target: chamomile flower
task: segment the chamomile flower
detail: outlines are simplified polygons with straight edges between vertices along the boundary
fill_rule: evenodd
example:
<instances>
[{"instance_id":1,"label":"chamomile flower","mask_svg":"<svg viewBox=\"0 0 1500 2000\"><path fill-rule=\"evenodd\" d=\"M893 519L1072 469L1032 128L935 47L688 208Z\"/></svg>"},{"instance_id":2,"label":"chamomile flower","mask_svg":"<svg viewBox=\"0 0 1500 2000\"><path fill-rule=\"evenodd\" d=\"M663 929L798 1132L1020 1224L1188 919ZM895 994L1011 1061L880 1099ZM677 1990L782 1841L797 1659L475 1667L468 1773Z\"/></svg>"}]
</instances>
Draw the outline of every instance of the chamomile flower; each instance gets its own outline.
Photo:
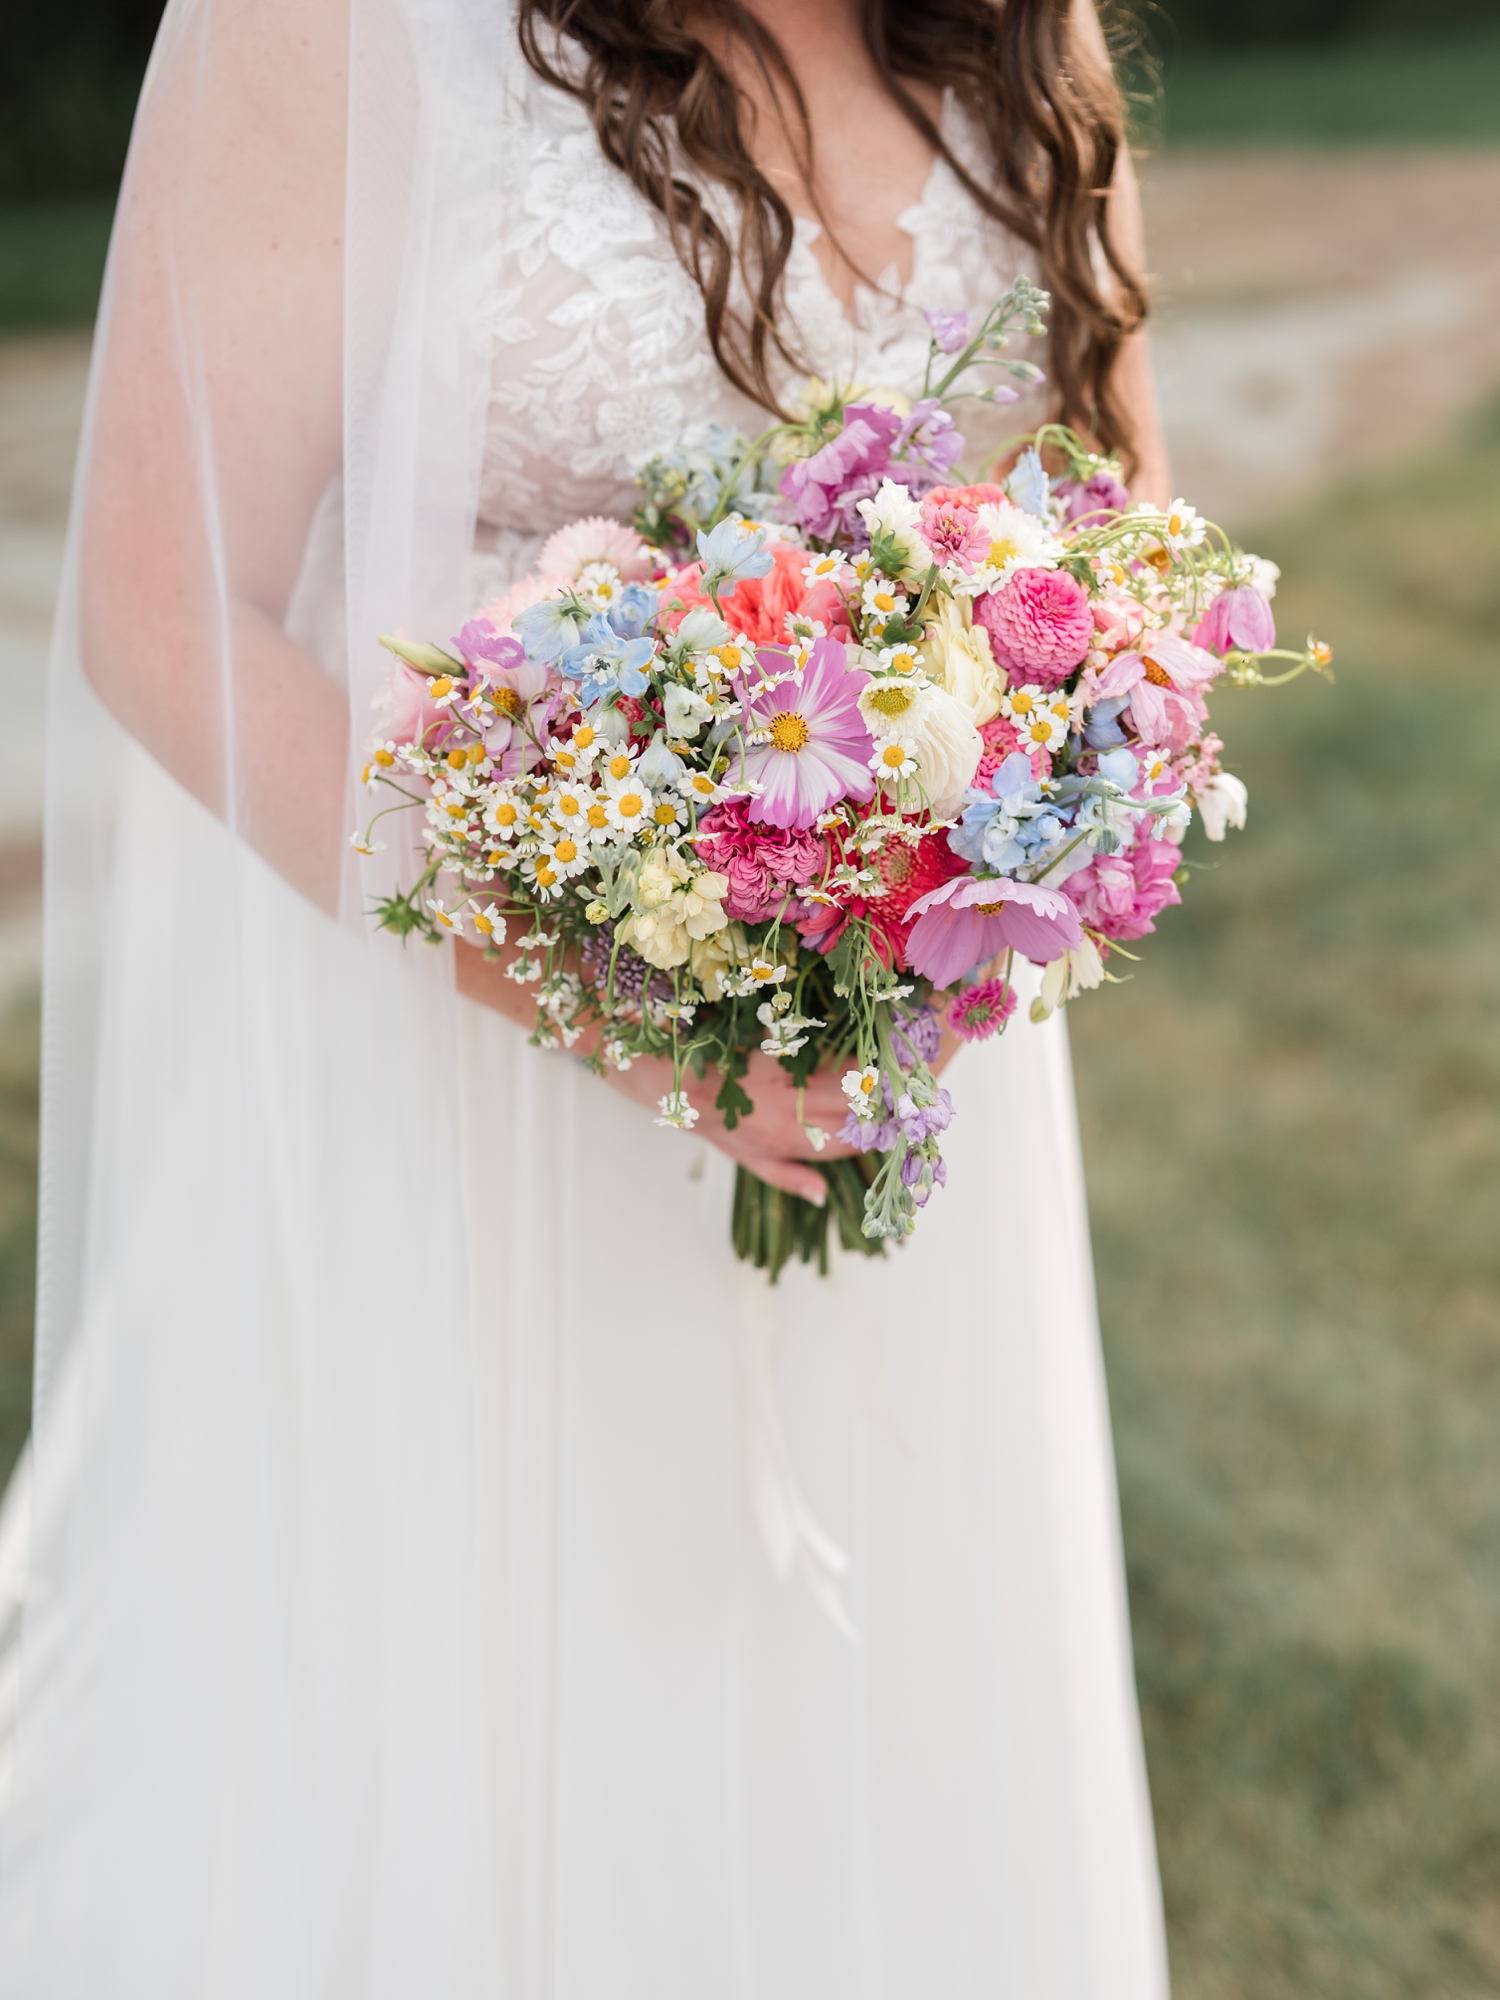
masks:
<instances>
[{"instance_id":1,"label":"chamomile flower","mask_svg":"<svg viewBox=\"0 0 1500 2000\"><path fill-rule=\"evenodd\" d=\"M689 1101L685 1092L678 1090L662 1097L659 1101L660 1114L654 1122L658 1125L689 1131L696 1124L699 1114Z\"/></svg>"},{"instance_id":2,"label":"chamomile flower","mask_svg":"<svg viewBox=\"0 0 1500 2000\"><path fill-rule=\"evenodd\" d=\"M1069 731L1066 705L1060 716L1055 705L1037 705L1024 718L1015 718L1013 723L1021 750L1029 753L1038 749L1053 752L1066 742Z\"/></svg>"},{"instance_id":3,"label":"chamomile flower","mask_svg":"<svg viewBox=\"0 0 1500 2000\"><path fill-rule=\"evenodd\" d=\"M588 838L582 831L586 826L586 810L594 795L587 787L570 782L561 784L544 796L540 801L553 825L578 837Z\"/></svg>"},{"instance_id":4,"label":"chamomile flower","mask_svg":"<svg viewBox=\"0 0 1500 2000\"><path fill-rule=\"evenodd\" d=\"M546 862L560 881L570 880L582 873L588 864L587 842L566 832L546 843L537 862Z\"/></svg>"},{"instance_id":5,"label":"chamomile flower","mask_svg":"<svg viewBox=\"0 0 1500 2000\"><path fill-rule=\"evenodd\" d=\"M436 924L446 930L462 934L463 913L458 910L449 911L441 900L429 898L426 904Z\"/></svg>"},{"instance_id":6,"label":"chamomile flower","mask_svg":"<svg viewBox=\"0 0 1500 2000\"><path fill-rule=\"evenodd\" d=\"M525 830L522 805L511 792L498 792L492 799L484 815L484 829L499 841L507 843L514 840Z\"/></svg>"},{"instance_id":7,"label":"chamomile flower","mask_svg":"<svg viewBox=\"0 0 1500 2000\"><path fill-rule=\"evenodd\" d=\"M809 587L819 583L828 582L837 585L844 583L848 575L848 562L841 553L831 552L812 557L803 570L803 581Z\"/></svg>"},{"instance_id":8,"label":"chamomile flower","mask_svg":"<svg viewBox=\"0 0 1500 2000\"><path fill-rule=\"evenodd\" d=\"M902 642L880 650L876 656L879 671L894 676L907 677L919 674L922 670L922 660L915 646Z\"/></svg>"},{"instance_id":9,"label":"chamomile flower","mask_svg":"<svg viewBox=\"0 0 1500 2000\"><path fill-rule=\"evenodd\" d=\"M1185 549L1202 545L1206 538L1207 527L1200 514L1181 498L1174 498L1167 509L1164 523L1157 531L1162 542L1174 557L1179 556Z\"/></svg>"},{"instance_id":10,"label":"chamomile flower","mask_svg":"<svg viewBox=\"0 0 1500 2000\"><path fill-rule=\"evenodd\" d=\"M436 706L449 707L462 691L457 681L451 675L443 674L429 679L427 685L427 698Z\"/></svg>"},{"instance_id":11,"label":"chamomile flower","mask_svg":"<svg viewBox=\"0 0 1500 2000\"><path fill-rule=\"evenodd\" d=\"M550 851L545 849L537 853L525 856L521 865L522 877L532 892L545 901L555 900L563 894L563 876Z\"/></svg>"},{"instance_id":12,"label":"chamomile flower","mask_svg":"<svg viewBox=\"0 0 1500 2000\"><path fill-rule=\"evenodd\" d=\"M880 742L869 760L869 766L882 786L896 785L917 776L919 765L915 745L910 739L891 735Z\"/></svg>"},{"instance_id":13,"label":"chamomile flower","mask_svg":"<svg viewBox=\"0 0 1500 2000\"><path fill-rule=\"evenodd\" d=\"M638 832L649 823L651 809L654 802L651 790L639 776L633 758L623 751L616 753L604 768L603 801L610 826L627 834Z\"/></svg>"},{"instance_id":14,"label":"chamomile flower","mask_svg":"<svg viewBox=\"0 0 1500 2000\"><path fill-rule=\"evenodd\" d=\"M686 769L676 781L676 789L686 799L692 801L699 811L705 810L725 796L724 788L705 772Z\"/></svg>"},{"instance_id":15,"label":"chamomile flower","mask_svg":"<svg viewBox=\"0 0 1500 2000\"><path fill-rule=\"evenodd\" d=\"M953 587L969 595L990 591L1007 582L1018 568L1054 568L1062 547L1042 520L1006 502L982 504L978 511L978 526L988 538L988 547L970 575L954 577Z\"/></svg>"},{"instance_id":16,"label":"chamomile flower","mask_svg":"<svg viewBox=\"0 0 1500 2000\"><path fill-rule=\"evenodd\" d=\"M861 1070L850 1070L841 1078L841 1086L848 1101L857 1118L865 1123L876 1115L880 1079L878 1070L871 1065Z\"/></svg>"},{"instance_id":17,"label":"chamomile flower","mask_svg":"<svg viewBox=\"0 0 1500 2000\"><path fill-rule=\"evenodd\" d=\"M371 840L366 836L357 832L350 836L350 844L355 852L365 857L371 857L385 850L385 842Z\"/></svg>"},{"instance_id":18,"label":"chamomile flower","mask_svg":"<svg viewBox=\"0 0 1500 2000\"><path fill-rule=\"evenodd\" d=\"M361 773L361 782L367 784L377 775L394 767L398 761L399 747L393 742L372 744L368 760Z\"/></svg>"},{"instance_id":19,"label":"chamomile flower","mask_svg":"<svg viewBox=\"0 0 1500 2000\"><path fill-rule=\"evenodd\" d=\"M656 830L659 838L687 823L687 813L685 805L681 799L663 791L654 794L647 815L647 823Z\"/></svg>"},{"instance_id":20,"label":"chamomile flower","mask_svg":"<svg viewBox=\"0 0 1500 2000\"><path fill-rule=\"evenodd\" d=\"M1019 728L1037 712L1047 706L1046 692L1033 683L1007 689L1000 699L1000 713Z\"/></svg>"},{"instance_id":21,"label":"chamomile flower","mask_svg":"<svg viewBox=\"0 0 1500 2000\"><path fill-rule=\"evenodd\" d=\"M905 617L910 607L909 600L889 579L877 574L871 577L864 583L861 594L861 604L866 617L884 623L892 617Z\"/></svg>"},{"instance_id":22,"label":"chamomile flower","mask_svg":"<svg viewBox=\"0 0 1500 2000\"><path fill-rule=\"evenodd\" d=\"M471 899L469 908L471 921L480 936L495 945L503 944L506 936L506 920L493 902L481 908L476 899Z\"/></svg>"}]
</instances>

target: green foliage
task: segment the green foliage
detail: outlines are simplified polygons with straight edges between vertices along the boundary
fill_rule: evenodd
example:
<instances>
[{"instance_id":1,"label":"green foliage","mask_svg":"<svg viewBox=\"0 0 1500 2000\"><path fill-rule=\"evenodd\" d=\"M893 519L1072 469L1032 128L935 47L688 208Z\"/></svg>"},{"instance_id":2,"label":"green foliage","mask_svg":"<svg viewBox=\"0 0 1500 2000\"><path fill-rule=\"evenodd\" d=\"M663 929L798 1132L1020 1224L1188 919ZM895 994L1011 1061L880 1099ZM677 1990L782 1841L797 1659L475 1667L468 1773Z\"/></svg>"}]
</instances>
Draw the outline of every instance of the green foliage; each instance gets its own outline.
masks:
<instances>
[{"instance_id":1,"label":"green foliage","mask_svg":"<svg viewBox=\"0 0 1500 2000\"><path fill-rule=\"evenodd\" d=\"M829 1271L829 1223L835 1224L844 1250L873 1257L885 1255L885 1241L864 1234L865 1196L886 1156L869 1153L815 1164L827 1184L828 1198L822 1207L768 1185L742 1167L737 1167L732 1208L732 1237L737 1256L768 1272L772 1285L794 1255L804 1263L816 1262L822 1275Z\"/></svg>"},{"instance_id":2,"label":"green foliage","mask_svg":"<svg viewBox=\"0 0 1500 2000\"><path fill-rule=\"evenodd\" d=\"M113 193L123 162L136 100L161 11L161 0L71 0L63 7L43 0L9 0L0 16L0 198Z\"/></svg>"},{"instance_id":3,"label":"green foliage","mask_svg":"<svg viewBox=\"0 0 1500 2000\"><path fill-rule=\"evenodd\" d=\"M1494 886L1500 875L1500 424L1404 475L1357 482L1252 543L1287 568L1276 611L1289 642L1316 627L1337 644L1335 687L1310 681L1276 696L1225 689L1215 711L1251 797L1250 822L1146 944L1130 984L1071 1007L1124 1507L1138 1667L1180 2000L1476 2000L1500 1990L1493 1870L1500 1844L1500 1311L1500 942Z\"/></svg>"},{"instance_id":4,"label":"green foliage","mask_svg":"<svg viewBox=\"0 0 1500 2000\"><path fill-rule=\"evenodd\" d=\"M97 307L113 210L113 197L94 196L0 205L0 333L15 333L56 326L89 325Z\"/></svg>"}]
</instances>

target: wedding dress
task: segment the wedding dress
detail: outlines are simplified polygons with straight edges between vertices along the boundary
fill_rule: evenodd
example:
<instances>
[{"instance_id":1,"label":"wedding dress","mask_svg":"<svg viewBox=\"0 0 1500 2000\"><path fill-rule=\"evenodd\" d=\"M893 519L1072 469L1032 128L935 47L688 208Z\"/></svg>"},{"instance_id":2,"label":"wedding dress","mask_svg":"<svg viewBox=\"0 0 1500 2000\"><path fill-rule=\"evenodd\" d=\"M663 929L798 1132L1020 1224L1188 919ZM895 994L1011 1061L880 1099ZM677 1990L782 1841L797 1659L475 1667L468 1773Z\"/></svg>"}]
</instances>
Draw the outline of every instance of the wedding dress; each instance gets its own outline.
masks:
<instances>
[{"instance_id":1,"label":"wedding dress","mask_svg":"<svg viewBox=\"0 0 1500 2000\"><path fill-rule=\"evenodd\" d=\"M80 533L60 625L55 706L43 1303L33 1470L9 1517L27 1543L14 1764L0 1837L0 1992L41 2000L849 2000L1160 2000L1166 1979L1065 1031L1024 1021L954 1063L949 1181L897 1254L764 1280L729 1252L730 1164L450 991L443 965L370 936L357 880L340 926L306 903L107 719L78 667L78 604L91 587ZM372 635L396 622L439 634L531 565L545 533L580 513L629 511L631 466L696 421L755 422L708 352L701 301L653 212L599 153L584 112L523 70L501 7L371 4L352 10L343 472L314 513L286 623L363 707L381 677ZM912 277L839 308L802 228L786 300L807 358L825 377L916 389L927 345L921 309L986 307L1018 259L941 161L912 211ZM191 356L216 294L182 251L173 298L199 460L209 596L235 552L230 396ZM131 169L141 203L224 200L179 169L155 183L149 134L181 123L179 90L237 87L205 0L170 9ZM122 249L110 283L123 320L134 252Z\"/></svg>"}]
</instances>

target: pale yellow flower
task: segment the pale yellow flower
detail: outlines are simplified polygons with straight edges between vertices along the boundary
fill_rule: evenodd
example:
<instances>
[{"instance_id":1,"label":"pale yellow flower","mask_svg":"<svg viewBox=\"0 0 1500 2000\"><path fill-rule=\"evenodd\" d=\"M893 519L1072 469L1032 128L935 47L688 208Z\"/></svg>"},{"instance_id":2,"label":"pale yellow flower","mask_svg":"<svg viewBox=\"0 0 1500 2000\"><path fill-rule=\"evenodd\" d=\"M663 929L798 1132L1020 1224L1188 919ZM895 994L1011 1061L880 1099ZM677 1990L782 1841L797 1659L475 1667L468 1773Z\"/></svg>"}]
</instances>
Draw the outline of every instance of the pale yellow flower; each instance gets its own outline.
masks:
<instances>
[{"instance_id":1,"label":"pale yellow flower","mask_svg":"<svg viewBox=\"0 0 1500 2000\"><path fill-rule=\"evenodd\" d=\"M1007 685L1006 675L994 660L986 630L973 624L969 601L935 593L928 609L920 655L929 677L968 709L977 727L997 716Z\"/></svg>"}]
</instances>

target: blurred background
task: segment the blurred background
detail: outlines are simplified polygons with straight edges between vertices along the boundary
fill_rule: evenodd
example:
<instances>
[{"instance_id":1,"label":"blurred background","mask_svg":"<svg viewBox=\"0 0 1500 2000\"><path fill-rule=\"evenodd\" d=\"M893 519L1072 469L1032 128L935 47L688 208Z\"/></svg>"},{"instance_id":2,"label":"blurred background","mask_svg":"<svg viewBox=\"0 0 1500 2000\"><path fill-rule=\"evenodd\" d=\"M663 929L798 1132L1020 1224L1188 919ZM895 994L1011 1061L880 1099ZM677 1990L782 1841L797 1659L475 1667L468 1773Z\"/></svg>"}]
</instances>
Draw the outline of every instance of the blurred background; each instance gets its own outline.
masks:
<instances>
[{"instance_id":1,"label":"blurred background","mask_svg":"<svg viewBox=\"0 0 1500 2000\"><path fill-rule=\"evenodd\" d=\"M1119 20L1138 123L1157 303L1156 354L1180 489L1285 572L1276 607L1285 643L1315 631L1337 647L1337 684L1220 694L1215 719L1251 792L1250 826L1224 850L1204 850L1186 907L1166 913L1129 984L1072 1009L1129 1560L1136 1647L1179 2000L1462 2000L1500 1994L1500 327L1500 0L1174 0ZM42 719L47 635L111 198L158 9L152 0L9 0L0 29L0 921L0 1477L26 1435L33 1261Z\"/></svg>"}]
</instances>

